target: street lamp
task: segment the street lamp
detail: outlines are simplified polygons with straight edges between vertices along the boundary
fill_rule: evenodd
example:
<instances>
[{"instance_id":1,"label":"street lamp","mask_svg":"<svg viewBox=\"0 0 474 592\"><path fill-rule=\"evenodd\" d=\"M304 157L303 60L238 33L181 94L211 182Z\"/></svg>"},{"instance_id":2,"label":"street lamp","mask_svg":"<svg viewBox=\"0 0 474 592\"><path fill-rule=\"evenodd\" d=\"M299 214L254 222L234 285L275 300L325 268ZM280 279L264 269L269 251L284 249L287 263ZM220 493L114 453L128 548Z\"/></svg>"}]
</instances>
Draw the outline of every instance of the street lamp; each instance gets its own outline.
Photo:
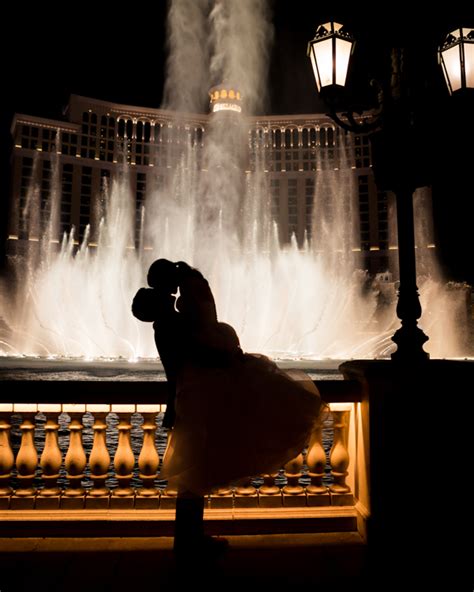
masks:
<instances>
[{"instance_id":1,"label":"street lamp","mask_svg":"<svg viewBox=\"0 0 474 592\"><path fill-rule=\"evenodd\" d=\"M369 133L372 150L372 164L377 187L381 190L391 191L396 195L400 282L398 294L397 315L402 324L392 338L398 348L392 355L393 360L407 362L427 360L430 355L422 349L428 338L417 325L422 312L416 282L416 271L413 205L412 197L415 189L429 184L425 172L418 162L421 149L421 136L414 114L413 97L408 86L404 70L405 51L399 47L391 50L391 81L388 93L377 82L377 107L369 118L356 117L357 110L353 109L341 114L337 114L338 93L345 84L354 40L344 26L333 21L318 27L314 39L309 42L307 52L311 61L318 91L330 110L328 114L340 127L352 133ZM439 51L440 60L451 93L464 88L474 87L474 29L461 28L449 34Z\"/></svg>"}]
</instances>

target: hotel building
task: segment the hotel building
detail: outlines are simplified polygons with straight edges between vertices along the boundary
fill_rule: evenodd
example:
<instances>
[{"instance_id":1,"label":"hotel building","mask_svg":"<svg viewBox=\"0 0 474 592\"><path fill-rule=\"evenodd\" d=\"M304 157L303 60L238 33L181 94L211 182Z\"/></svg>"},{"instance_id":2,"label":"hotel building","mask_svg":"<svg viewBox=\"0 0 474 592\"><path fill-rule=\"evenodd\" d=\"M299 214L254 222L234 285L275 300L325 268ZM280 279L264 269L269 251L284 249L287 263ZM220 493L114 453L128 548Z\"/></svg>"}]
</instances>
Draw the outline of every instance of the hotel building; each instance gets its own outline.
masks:
<instances>
[{"instance_id":1,"label":"hotel building","mask_svg":"<svg viewBox=\"0 0 474 592\"><path fill-rule=\"evenodd\" d=\"M36 200L38 220L46 217L50 194L55 185L61 191L58 226L60 233L55 240L74 225L78 242L82 240L87 224L91 225L90 241L94 240L100 208L96 207L105 183L126 166L130 168L131 195L135 199L137 230L140 222L140 212L153 178L153 187L165 182L178 164L182 144L187 142L197 147L196 167L200 167L199 148L204 147L210 119L220 111L234 111L236 117L242 117L239 92L223 86L211 89L211 111L210 115L178 114L171 111L123 105L72 95L62 121L20 114L15 115L11 129L13 140L11 199L7 252L20 252L23 241L39 241L41 223L34 232L27 221L27 196L33 186L39 193ZM247 118L249 126L248 157L245 164L246 173L260 172L265 175L271 198L269 202L274 219L278 222L280 239L284 244L294 233L300 246L307 236L310 240L315 183L321 163L336 163L338 151L349 145L349 167L352 172L357 194L359 220L358 237L353 250L362 251L366 268L372 273L384 272L390 267L389 256L397 245L389 245L389 196L376 188L371 165L370 143L366 135L349 135L323 114L260 116Z\"/></svg>"}]
</instances>

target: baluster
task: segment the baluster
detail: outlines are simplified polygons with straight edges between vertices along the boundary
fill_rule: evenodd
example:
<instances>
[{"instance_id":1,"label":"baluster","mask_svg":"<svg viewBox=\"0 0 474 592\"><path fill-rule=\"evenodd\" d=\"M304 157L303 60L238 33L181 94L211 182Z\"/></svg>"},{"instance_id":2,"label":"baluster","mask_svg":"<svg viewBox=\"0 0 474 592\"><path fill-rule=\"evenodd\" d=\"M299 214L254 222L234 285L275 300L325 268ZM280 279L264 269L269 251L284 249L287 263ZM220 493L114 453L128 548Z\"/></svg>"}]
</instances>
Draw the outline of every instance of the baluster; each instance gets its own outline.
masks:
<instances>
[{"instance_id":1,"label":"baluster","mask_svg":"<svg viewBox=\"0 0 474 592\"><path fill-rule=\"evenodd\" d=\"M330 496L327 488L323 484L324 471L326 463L326 456L322 442L322 426L320 423L314 430L309 443L306 460L309 471L308 474L312 482L306 488L309 507L310 506L330 505Z\"/></svg>"},{"instance_id":2,"label":"baluster","mask_svg":"<svg viewBox=\"0 0 474 592\"><path fill-rule=\"evenodd\" d=\"M45 431L45 445L40 460L40 465L42 469L42 477L44 484L36 500L36 509L55 509L59 508L60 492L57 482L62 461L62 455L58 441L58 432L59 426L57 417L61 410L61 404L40 404L37 409L46 415Z\"/></svg>"},{"instance_id":3,"label":"baluster","mask_svg":"<svg viewBox=\"0 0 474 592\"><path fill-rule=\"evenodd\" d=\"M34 433L35 427L34 420L37 409L37 404L14 404L14 411L22 414L22 421L20 428L22 433L21 444L16 459L17 477L19 486L11 500L11 509L20 509L33 508L36 490L33 484L38 463L38 455L35 447L34 438Z\"/></svg>"},{"instance_id":4,"label":"baluster","mask_svg":"<svg viewBox=\"0 0 474 592\"><path fill-rule=\"evenodd\" d=\"M264 482L259 489L260 492L266 495L274 495L280 493L280 489L275 483L275 479L278 475L278 472L273 474L267 474L263 475Z\"/></svg>"},{"instance_id":5,"label":"baluster","mask_svg":"<svg viewBox=\"0 0 474 592\"><path fill-rule=\"evenodd\" d=\"M350 461L348 448L348 444L350 413L351 406L344 404L331 404L331 410L334 420L334 440L329 457L332 471L333 483L330 487L332 505L345 505L353 503L353 497L350 491L350 487L346 483L347 471Z\"/></svg>"},{"instance_id":6,"label":"baluster","mask_svg":"<svg viewBox=\"0 0 474 592\"><path fill-rule=\"evenodd\" d=\"M259 498L259 507L278 507L282 505L282 501L281 490L275 483L275 479L278 473L273 474L267 474L263 475L264 483L260 487L258 492Z\"/></svg>"},{"instance_id":7,"label":"baluster","mask_svg":"<svg viewBox=\"0 0 474 592\"><path fill-rule=\"evenodd\" d=\"M213 490L209 497L209 508L232 508L234 504L234 498L231 485L224 485Z\"/></svg>"},{"instance_id":8,"label":"baluster","mask_svg":"<svg viewBox=\"0 0 474 592\"><path fill-rule=\"evenodd\" d=\"M131 415L135 410L135 405L112 405L112 411L119 414L119 424L117 428L119 432L118 445L114 458L114 465L118 487L113 491L111 501L111 507L118 508L124 508L133 507L134 499L134 491L130 485L133 474L135 460L131 445L131 425L130 421Z\"/></svg>"},{"instance_id":9,"label":"baluster","mask_svg":"<svg viewBox=\"0 0 474 592\"><path fill-rule=\"evenodd\" d=\"M82 441L82 417L85 412L85 405L81 404L68 404L63 406L63 411L68 414L71 420L69 424L70 438L68 450L65 459L65 466L70 486L66 488L61 499L61 507L72 508L83 508L84 504L85 491L82 486L81 482L84 477L84 470L87 464L87 460Z\"/></svg>"},{"instance_id":10,"label":"baluster","mask_svg":"<svg viewBox=\"0 0 474 592\"><path fill-rule=\"evenodd\" d=\"M87 404L87 411L93 414L94 421L92 428L94 432L93 444L89 460L89 465L93 486L86 496L86 507L95 509L104 508L108 508L109 502L110 491L105 483L107 478L110 464L110 455L107 448L106 433L107 426L106 417L110 409L110 405L98 404Z\"/></svg>"},{"instance_id":11,"label":"baluster","mask_svg":"<svg viewBox=\"0 0 474 592\"><path fill-rule=\"evenodd\" d=\"M214 492L215 495L223 496L227 496L232 494L232 489L230 485L226 485L218 488Z\"/></svg>"},{"instance_id":12,"label":"baluster","mask_svg":"<svg viewBox=\"0 0 474 592\"><path fill-rule=\"evenodd\" d=\"M167 486L163 492L160 497L160 509L176 509L176 501L178 493L177 489L171 488Z\"/></svg>"},{"instance_id":13,"label":"baluster","mask_svg":"<svg viewBox=\"0 0 474 592\"><path fill-rule=\"evenodd\" d=\"M212 508L233 508L233 492L231 487L228 485L220 487L213 491L209 497L209 506Z\"/></svg>"},{"instance_id":14,"label":"baluster","mask_svg":"<svg viewBox=\"0 0 474 592\"><path fill-rule=\"evenodd\" d=\"M13 491L10 484L11 480L11 471L14 465L14 455L11 447L10 438L10 432L11 426L10 421L10 417L13 410L13 404L0 404L0 509L7 509L9 506L9 499Z\"/></svg>"},{"instance_id":15,"label":"baluster","mask_svg":"<svg viewBox=\"0 0 474 592\"><path fill-rule=\"evenodd\" d=\"M137 405L137 412L142 414L144 420L142 425L143 435L143 443L138 462L140 472L139 476L142 481L143 485L137 492L137 497L135 501L135 507L140 508L159 508L159 492L155 485L155 480L157 476L160 458L155 445L156 421L156 416L160 409L160 405Z\"/></svg>"},{"instance_id":16,"label":"baluster","mask_svg":"<svg viewBox=\"0 0 474 592\"><path fill-rule=\"evenodd\" d=\"M303 455L301 452L299 455L285 465L285 475L287 479L287 484L283 488L283 506L301 507L306 505L306 496L303 488L299 483L299 479L302 475L301 471L303 464Z\"/></svg>"},{"instance_id":17,"label":"baluster","mask_svg":"<svg viewBox=\"0 0 474 592\"><path fill-rule=\"evenodd\" d=\"M234 499L236 507L258 507L258 497L256 488L251 484L251 478L249 477L240 481L235 490L235 494Z\"/></svg>"}]
</instances>

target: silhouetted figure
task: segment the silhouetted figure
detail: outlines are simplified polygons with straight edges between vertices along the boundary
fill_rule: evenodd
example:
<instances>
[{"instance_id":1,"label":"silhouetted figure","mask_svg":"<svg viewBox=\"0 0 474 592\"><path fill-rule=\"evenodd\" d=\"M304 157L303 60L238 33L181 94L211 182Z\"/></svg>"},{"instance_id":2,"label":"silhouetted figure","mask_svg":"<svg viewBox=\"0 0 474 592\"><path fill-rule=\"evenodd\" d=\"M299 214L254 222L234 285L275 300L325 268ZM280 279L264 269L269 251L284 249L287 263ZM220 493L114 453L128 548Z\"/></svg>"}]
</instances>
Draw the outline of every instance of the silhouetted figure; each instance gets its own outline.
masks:
<instances>
[{"instance_id":1,"label":"silhouetted figure","mask_svg":"<svg viewBox=\"0 0 474 592\"><path fill-rule=\"evenodd\" d=\"M155 337L159 353L164 352L163 365L176 386L175 421L164 456L161 477L168 480L169 486L178 490L175 530L175 551L184 556L204 551L210 554L222 546L225 542L204 536L203 521L204 495L244 478L277 472L284 464L297 456L306 445L318 419L321 403L317 390L311 380L297 381L263 355L242 353L236 332L230 325L218 322L214 299L208 283L201 272L180 261L172 267L159 260L150 267L149 282L159 292L163 287L168 296L177 285L180 294L172 310L165 294L156 299L158 316L154 319ZM154 315L143 314L144 320ZM167 320L161 319L160 314L167 316ZM140 290L135 298L142 298Z\"/></svg>"}]
</instances>

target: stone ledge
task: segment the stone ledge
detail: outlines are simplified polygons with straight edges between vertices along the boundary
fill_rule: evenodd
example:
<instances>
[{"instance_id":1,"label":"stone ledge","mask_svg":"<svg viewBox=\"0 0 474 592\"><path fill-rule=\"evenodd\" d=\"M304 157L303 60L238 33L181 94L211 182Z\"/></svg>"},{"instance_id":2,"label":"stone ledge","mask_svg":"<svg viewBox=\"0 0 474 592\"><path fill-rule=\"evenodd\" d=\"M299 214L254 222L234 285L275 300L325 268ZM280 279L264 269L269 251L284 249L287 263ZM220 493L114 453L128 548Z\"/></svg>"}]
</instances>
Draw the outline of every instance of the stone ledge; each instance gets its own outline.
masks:
<instances>
[{"instance_id":1,"label":"stone ledge","mask_svg":"<svg viewBox=\"0 0 474 592\"><path fill-rule=\"evenodd\" d=\"M95 536L172 536L174 527L175 510L151 511L147 509L139 510L113 509L86 509L80 510L32 510L0 511L0 537L26 537L43 536L47 537L82 536L88 537ZM206 530L211 534L261 534L327 532L357 532L358 511L353 507L348 508L327 506L323 507L251 508L239 508L205 509Z\"/></svg>"},{"instance_id":2,"label":"stone ledge","mask_svg":"<svg viewBox=\"0 0 474 592\"><path fill-rule=\"evenodd\" d=\"M75 553L88 552L135 551L172 551L173 537L133 537L129 538L117 537L99 537L77 538L66 536L61 538L55 538L37 537L0 539L0 553L10 554L19 553ZM253 535L234 535L229 537L229 542L232 548L236 549L247 548L275 549L289 547L294 548L348 545L349 546L364 546L365 542L356 532L330 532L328 533L298 533L289 535L285 534Z\"/></svg>"},{"instance_id":3,"label":"stone ledge","mask_svg":"<svg viewBox=\"0 0 474 592\"><path fill-rule=\"evenodd\" d=\"M47 509L53 509L58 506L64 511L71 509L79 510L88 509L155 509L160 511L174 510L176 506L176 495L168 495L162 491L156 495L143 497L138 494L122 497L112 495L96 497L87 494L71 497L63 494L52 497L44 497L40 495L21 497L13 495L9 496L0 496L0 511L5 510L16 511L30 509L34 510ZM316 495L308 492L305 488L301 494L287 494L282 491L274 495L267 495L257 492L250 495L240 495L236 493L221 496L213 494L207 496L207 504L212 508L281 508L288 507L337 506L350 507L354 506L355 501L352 493L342 494L334 493L328 490L323 494Z\"/></svg>"}]
</instances>

